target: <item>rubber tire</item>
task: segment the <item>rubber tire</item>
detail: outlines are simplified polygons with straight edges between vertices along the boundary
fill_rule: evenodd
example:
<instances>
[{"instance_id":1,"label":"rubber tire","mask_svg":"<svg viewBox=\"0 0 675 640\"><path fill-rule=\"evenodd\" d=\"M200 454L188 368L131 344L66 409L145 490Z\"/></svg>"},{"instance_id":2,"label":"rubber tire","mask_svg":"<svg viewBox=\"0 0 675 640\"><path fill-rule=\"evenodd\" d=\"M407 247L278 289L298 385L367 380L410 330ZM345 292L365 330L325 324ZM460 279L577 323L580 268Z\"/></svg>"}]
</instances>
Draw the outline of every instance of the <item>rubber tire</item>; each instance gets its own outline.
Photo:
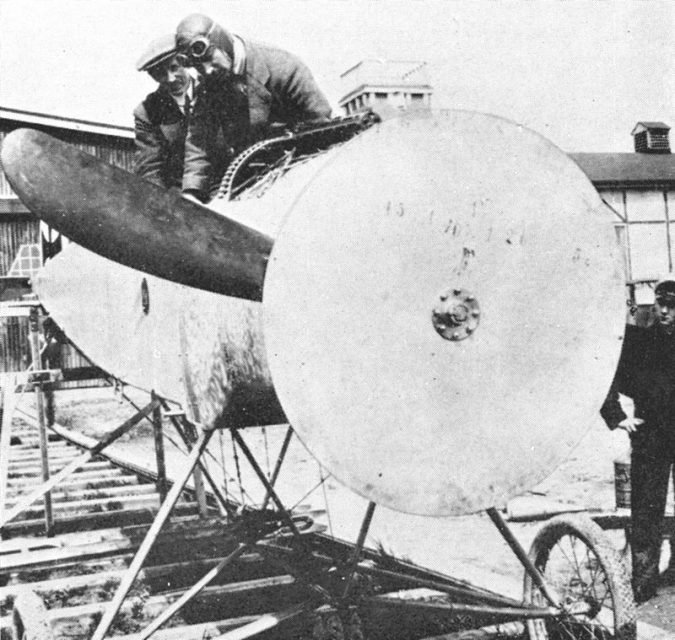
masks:
<instances>
[{"instance_id":1,"label":"rubber tire","mask_svg":"<svg viewBox=\"0 0 675 640\"><path fill-rule=\"evenodd\" d=\"M25 588L15 598L12 614L12 632L14 640L55 640L49 621L47 609L42 599L32 590Z\"/></svg>"},{"instance_id":2,"label":"rubber tire","mask_svg":"<svg viewBox=\"0 0 675 640\"><path fill-rule=\"evenodd\" d=\"M529 557L544 575L550 552L557 543L566 536L576 537L598 558L613 602L614 636L617 640L635 640L637 636L636 610L630 580L620 556L603 530L585 514L557 516L546 522L536 535L529 552ZM542 620L531 620L526 623L530 640L548 640L553 637L545 627ZM524 601L530 603L538 592L526 571L524 582Z\"/></svg>"}]
</instances>

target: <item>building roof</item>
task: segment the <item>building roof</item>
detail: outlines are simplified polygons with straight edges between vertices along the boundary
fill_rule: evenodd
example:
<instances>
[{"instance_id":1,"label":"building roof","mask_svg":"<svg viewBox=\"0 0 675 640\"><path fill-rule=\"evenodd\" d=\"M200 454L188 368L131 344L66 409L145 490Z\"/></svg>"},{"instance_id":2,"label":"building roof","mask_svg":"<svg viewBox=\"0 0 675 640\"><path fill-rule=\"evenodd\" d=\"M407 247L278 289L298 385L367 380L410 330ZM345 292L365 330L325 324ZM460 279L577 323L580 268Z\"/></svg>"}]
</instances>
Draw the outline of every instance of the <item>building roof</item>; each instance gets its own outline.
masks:
<instances>
[{"instance_id":1,"label":"building roof","mask_svg":"<svg viewBox=\"0 0 675 640\"><path fill-rule=\"evenodd\" d=\"M23 124L32 124L70 130L109 136L134 139L134 131L132 127L117 126L103 123L33 112L16 109L0 107L0 120L7 120L17 122Z\"/></svg>"},{"instance_id":2,"label":"building roof","mask_svg":"<svg viewBox=\"0 0 675 640\"><path fill-rule=\"evenodd\" d=\"M428 84L427 65L426 61L411 61L376 59L364 59L339 75L342 79L358 77L361 82L380 84L399 84L403 82L414 84Z\"/></svg>"},{"instance_id":3,"label":"building roof","mask_svg":"<svg viewBox=\"0 0 675 640\"><path fill-rule=\"evenodd\" d=\"M570 153L570 157L579 165L596 187L609 186L653 186L657 183L664 186L675 186L675 154L626 153Z\"/></svg>"},{"instance_id":4,"label":"building roof","mask_svg":"<svg viewBox=\"0 0 675 640\"><path fill-rule=\"evenodd\" d=\"M389 92L398 91L430 94L434 91L429 83L427 68L427 63L423 61L410 61L375 59L367 59L361 61L341 74L342 94L338 104L342 105L353 97L368 91L382 91Z\"/></svg>"},{"instance_id":5,"label":"building roof","mask_svg":"<svg viewBox=\"0 0 675 640\"><path fill-rule=\"evenodd\" d=\"M650 129L663 130L670 130L670 127L665 123L658 121L640 121L636 123L631 135L638 131Z\"/></svg>"}]
</instances>

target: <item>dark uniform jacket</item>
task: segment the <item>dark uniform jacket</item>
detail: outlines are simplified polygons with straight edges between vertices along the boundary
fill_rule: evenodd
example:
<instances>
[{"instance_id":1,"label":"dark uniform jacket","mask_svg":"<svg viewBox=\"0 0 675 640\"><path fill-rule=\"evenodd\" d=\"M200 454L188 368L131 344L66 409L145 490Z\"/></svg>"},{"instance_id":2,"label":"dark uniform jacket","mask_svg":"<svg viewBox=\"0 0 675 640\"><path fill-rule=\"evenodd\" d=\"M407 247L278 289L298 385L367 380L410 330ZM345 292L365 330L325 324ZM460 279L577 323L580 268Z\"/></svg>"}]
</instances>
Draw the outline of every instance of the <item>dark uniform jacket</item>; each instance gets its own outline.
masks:
<instances>
[{"instance_id":1,"label":"dark uniform jacket","mask_svg":"<svg viewBox=\"0 0 675 640\"><path fill-rule=\"evenodd\" d=\"M330 105L316 84L310 71L297 57L285 51L245 40L245 70L243 74L228 78L206 88L206 82L202 84L186 140L183 191L197 191L204 199L212 172L217 170L213 144L218 132L222 134L230 155L225 164L249 145L268 136L272 123L282 123L290 126L302 122L327 119L330 115ZM221 166L219 174L225 170Z\"/></svg>"},{"instance_id":2,"label":"dark uniform jacket","mask_svg":"<svg viewBox=\"0 0 675 640\"><path fill-rule=\"evenodd\" d=\"M620 359L616 374L609 393L601 410L601 415L609 427L613 430L626 416L619 403L618 394L621 393L633 399L635 408L635 417L642 418L649 427L675 433L675 336L668 336L659 324L655 324L647 328L627 325Z\"/></svg>"},{"instance_id":3,"label":"dark uniform jacket","mask_svg":"<svg viewBox=\"0 0 675 640\"><path fill-rule=\"evenodd\" d=\"M141 177L166 187L181 188L184 162L184 147L187 130L187 118L167 90L161 87L148 95L134 110L134 118L136 149L134 167L134 172Z\"/></svg>"}]
</instances>

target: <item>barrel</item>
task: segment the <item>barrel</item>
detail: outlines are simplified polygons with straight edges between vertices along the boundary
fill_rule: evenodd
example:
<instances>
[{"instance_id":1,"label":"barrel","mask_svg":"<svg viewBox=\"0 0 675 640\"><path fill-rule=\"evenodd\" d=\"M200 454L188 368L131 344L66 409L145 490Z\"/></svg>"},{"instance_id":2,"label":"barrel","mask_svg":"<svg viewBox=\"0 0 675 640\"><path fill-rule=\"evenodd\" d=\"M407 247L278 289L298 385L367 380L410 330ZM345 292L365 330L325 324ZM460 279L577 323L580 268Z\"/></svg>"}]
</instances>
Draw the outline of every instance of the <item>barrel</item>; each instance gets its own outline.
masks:
<instances>
[{"instance_id":1,"label":"barrel","mask_svg":"<svg viewBox=\"0 0 675 640\"><path fill-rule=\"evenodd\" d=\"M629 461L625 459L616 459L614 463L615 497L616 508L631 508L631 466Z\"/></svg>"}]
</instances>

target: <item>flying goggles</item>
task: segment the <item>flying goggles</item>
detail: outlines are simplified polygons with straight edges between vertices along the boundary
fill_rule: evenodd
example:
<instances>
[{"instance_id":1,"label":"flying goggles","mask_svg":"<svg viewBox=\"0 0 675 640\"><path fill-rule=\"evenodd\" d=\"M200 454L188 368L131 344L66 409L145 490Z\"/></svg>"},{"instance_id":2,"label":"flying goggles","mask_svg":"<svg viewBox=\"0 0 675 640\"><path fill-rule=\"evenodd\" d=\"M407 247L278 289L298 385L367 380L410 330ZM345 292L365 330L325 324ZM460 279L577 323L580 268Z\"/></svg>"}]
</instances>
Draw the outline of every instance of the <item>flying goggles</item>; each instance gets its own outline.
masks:
<instances>
[{"instance_id":1,"label":"flying goggles","mask_svg":"<svg viewBox=\"0 0 675 640\"><path fill-rule=\"evenodd\" d=\"M188 42L187 46L183 50L183 54L179 57L184 64L203 60L211 51L213 46L210 40L210 36L214 29L216 23L212 23L206 34L199 34L195 36Z\"/></svg>"}]
</instances>

